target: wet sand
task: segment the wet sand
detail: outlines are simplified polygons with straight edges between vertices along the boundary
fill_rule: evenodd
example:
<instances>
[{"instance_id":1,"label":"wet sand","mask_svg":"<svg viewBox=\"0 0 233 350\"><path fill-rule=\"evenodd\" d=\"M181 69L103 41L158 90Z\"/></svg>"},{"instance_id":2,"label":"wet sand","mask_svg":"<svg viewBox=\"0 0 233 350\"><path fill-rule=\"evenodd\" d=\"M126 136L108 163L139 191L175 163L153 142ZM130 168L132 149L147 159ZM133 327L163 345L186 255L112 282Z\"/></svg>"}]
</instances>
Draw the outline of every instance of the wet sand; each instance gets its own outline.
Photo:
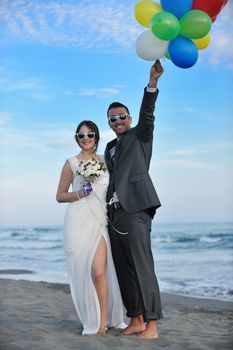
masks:
<instances>
[{"instance_id":1,"label":"wet sand","mask_svg":"<svg viewBox=\"0 0 233 350\"><path fill-rule=\"evenodd\" d=\"M106 336L89 335L81 336L82 327L73 305L68 285L42 282L34 282L22 280L0 279L0 350L105 350L109 349L118 350L142 349L147 350L157 349L170 350L195 350L199 349L208 350L233 350L233 302L228 302L216 300L194 298L162 293L162 299L164 319L159 322L159 339L149 340L140 340L137 335L129 336L122 335L119 330L110 329Z\"/></svg>"}]
</instances>

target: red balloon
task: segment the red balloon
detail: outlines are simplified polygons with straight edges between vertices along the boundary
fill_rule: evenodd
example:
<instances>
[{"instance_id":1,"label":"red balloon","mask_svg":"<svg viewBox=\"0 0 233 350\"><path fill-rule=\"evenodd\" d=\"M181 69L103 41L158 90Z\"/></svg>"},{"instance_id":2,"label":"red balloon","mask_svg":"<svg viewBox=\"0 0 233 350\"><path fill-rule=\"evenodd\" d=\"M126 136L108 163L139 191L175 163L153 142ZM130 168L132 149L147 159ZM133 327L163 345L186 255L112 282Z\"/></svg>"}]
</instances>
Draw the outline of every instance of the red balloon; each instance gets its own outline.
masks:
<instances>
[{"instance_id":1,"label":"red balloon","mask_svg":"<svg viewBox=\"0 0 233 350\"><path fill-rule=\"evenodd\" d=\"M192 10L201 10L207 13L211 18L215 17L219 14L222 9L226 4L228 0L193 0Z\"/></svg>"},{"instance_id":2,"label":"red balloon","mask_svg":"<svg viewBox=\"0 0 233 350\"><path fill-rule=\"evenodd\" d=\"M212 23L214 23L217 18L217 16L215 16L211 18Z\"/></svg>"}]
</instances>

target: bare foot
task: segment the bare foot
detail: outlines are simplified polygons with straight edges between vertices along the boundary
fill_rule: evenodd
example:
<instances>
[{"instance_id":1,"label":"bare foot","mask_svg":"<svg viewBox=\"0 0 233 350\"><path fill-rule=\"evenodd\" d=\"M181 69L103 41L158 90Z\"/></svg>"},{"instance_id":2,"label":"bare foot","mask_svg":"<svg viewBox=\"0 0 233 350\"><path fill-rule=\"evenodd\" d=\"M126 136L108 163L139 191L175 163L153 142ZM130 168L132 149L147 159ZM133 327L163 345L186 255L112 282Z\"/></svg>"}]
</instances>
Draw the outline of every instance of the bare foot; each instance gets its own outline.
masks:
<instances>
[{"instance_id":1,"label":"bare foot","mask_svg":"<svg viewBox=\"0 0 233 350\"><path fill-rule=\"evenodd\" d=\"M157 321L155 320L149 320L144 331L140 332L139 337L142 339L155 339L159 337L158 334L157 325Z\"/></svg>"},{"instance_id":2,"label":"bare foot","mask_svg":"<svg viewBox=\"0 0 233 350\"><path fill-rule=\"evenodd\" d=\"M159 337L158 334L158 332L154 332L148 331L147 329L145 330L141 332L140 331L139 338L144 339L155 339Z\"/></svg>"},{"instance_id":3,"label":"bare foot","mask_svg":"<svg viewBox=\"0 0 233 350\"><path fill-rule=\"evenodd\" d=\"M104 336L106 335L108 328L106 327L100 327L97 333L97 335Z\"/></svg>"},{"instance_id":4,"label":"bare foot","mask_svg":"<svg viewBox=\"0 0 233 350\"><path fill-rule=\"evenodd\" d=\"M130 325L126 328L123 330L123 334L128 335L136 334L142 332L144 329L145 331L145 326L144 324L142 325L138 325L136 326Z\"/></svg>"},{"instance_id":5,"label":"bare foot","mask_svg":"<svg viewBox=\"0 0 233 350\"><path fill-rule=\"evenodd\" d=\"M141 332L145 330L145 326L142 315L139 315L132 318L130 324L123 330L123 334L128 335L136 334Z\"/></svg>"}]
</instances>

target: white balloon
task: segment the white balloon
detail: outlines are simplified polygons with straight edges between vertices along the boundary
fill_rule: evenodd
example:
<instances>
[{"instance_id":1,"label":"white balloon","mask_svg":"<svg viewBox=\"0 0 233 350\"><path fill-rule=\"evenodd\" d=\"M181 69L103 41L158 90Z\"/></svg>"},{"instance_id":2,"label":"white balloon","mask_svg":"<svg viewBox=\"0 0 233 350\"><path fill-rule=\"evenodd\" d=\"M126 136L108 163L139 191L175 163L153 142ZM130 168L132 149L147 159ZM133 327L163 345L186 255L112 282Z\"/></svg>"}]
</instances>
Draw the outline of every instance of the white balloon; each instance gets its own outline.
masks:
<instances>
[{"instance_id":1,"label":"white balloon","mask_svg":"<svg viewBox=\"0 0 233 350\"><path fill-rule=\"evenodd\" d=\"M170 41L161 40L154 35L151 31L152 30L147 30L140 34L136 41L135 45L135 49L138 56L143 59L146 60L150 61L154 61L164 56L167 50L168 45Z\"/></svg>"}]
</instances>

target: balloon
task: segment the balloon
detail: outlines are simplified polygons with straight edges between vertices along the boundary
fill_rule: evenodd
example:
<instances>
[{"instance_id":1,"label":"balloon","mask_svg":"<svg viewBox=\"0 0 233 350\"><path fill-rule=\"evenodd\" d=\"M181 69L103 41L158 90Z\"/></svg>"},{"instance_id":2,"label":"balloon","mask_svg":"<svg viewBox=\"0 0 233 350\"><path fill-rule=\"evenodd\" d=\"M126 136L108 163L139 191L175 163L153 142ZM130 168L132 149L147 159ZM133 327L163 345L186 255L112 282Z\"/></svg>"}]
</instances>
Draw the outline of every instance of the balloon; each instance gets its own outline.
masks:
<instances>
[{"instance_id":1,"label":"balloon","mask_svg":"<svg viewBox=\"0 0 233 350\"><path fill-rule=\"evenodd\" d=\"M217 16L226 4L228 0L193 0L193 2L192 9L201 10L207 13L211 18Z\"/></svg>"},{"instance_id":2,"label":"balloon","mask_svg":"<svg viewBox=\"0 0 233 350\"><path fill-rule=\"evenodd\" d=\"M198 50L195 44L189 39L179 36L178 37L171 41L168 46L168 52L170 56L171 61L177 66L181 68L189 68L193 66L196 62L198 58Z\"/></svg>"},{"instance_id":3,"label":"balloon","mask_svg":"<svg viewBox=\"0 0 233 350\"><path fill-rule=\"evenodd\" d=\"M208 33L207 35L199 39L194 39L192 40L195 44L199 50L205 49L209 44L210 42L210 34Z\"/></svg>"},{"instance_id":4,"label":"balloon","mask_svg":"<svg viewBox=\"0 0 233 350\"><path fill-rule=\"evenodd\" d=\"M192 9L192 0L160 0L161 4L165 12L166 11L170 12L173 14L178 18L180 18L183 14Z\"/></svg>"},{"instance_id":5,"label":"balloon","mask_svg":"<svg viewBox=\"0 0 233 350\"><path fill-rule=\"evenodd\" d=\"M171 13L169 12L165 12L163 11L153 16L150 23L150 27L153 34L160 39L165 40L171 40L175 38L178 35L180 27L178 19Z\"/></svg>"},{"instance_id":6,"label":"balloon","mask_svg":"<svg viewBox=\"0 0 233 350\"><path fill-rule=\"evenodd\" d=\"M146 60L150 61L154 61L164 56L168 46L168 41L161 40L155 37L150 30L147 30L140 34L136 41L135 45L135 49L138 56L143 59Z\"/></svg>"},{"instance_id":7,"label":"balloon","mask_svg":"<svg viewBox=\"0 0 233 350\"><path fill-rule=\"evenodd\" d=\"M165 53L165 57L170 60L170 56L167 50Z\"/></svg>"},{"instance_id":8,"label":"balloon","mask_svg":"<svg viewBox=\"0 0 233 350\"><path fill-rule=\"evenodd\" d=\"M211 19L205 12L197 10L191 10L184 14L180 20L180 35L185 37L188 38L194 39L198 39L206 35L210 30L212 23Z\"/></svg>"},{"instance_id":9,"label":"balloon","mask_svg":"<svg viewBox=\"0 0 233 350\"><path fill-rule=\"evenodd\" d=\"M211 18L212 23L214 23L217 18L217 16L215 16Z\"/></svg>"},{"instance_id":10,"label":"balloon","mask_svg":"<svg viewBox=\"0 0 233 350\"><path fill-rule=\"evenodd\" d=\"M147 0L143 0L136 4L134 10L134 15L137 21L143 26L149 28L150 26L150 21L153 15L163 10L161 6L157 3L153 1Z\"/></svg>"}]
</instances>

